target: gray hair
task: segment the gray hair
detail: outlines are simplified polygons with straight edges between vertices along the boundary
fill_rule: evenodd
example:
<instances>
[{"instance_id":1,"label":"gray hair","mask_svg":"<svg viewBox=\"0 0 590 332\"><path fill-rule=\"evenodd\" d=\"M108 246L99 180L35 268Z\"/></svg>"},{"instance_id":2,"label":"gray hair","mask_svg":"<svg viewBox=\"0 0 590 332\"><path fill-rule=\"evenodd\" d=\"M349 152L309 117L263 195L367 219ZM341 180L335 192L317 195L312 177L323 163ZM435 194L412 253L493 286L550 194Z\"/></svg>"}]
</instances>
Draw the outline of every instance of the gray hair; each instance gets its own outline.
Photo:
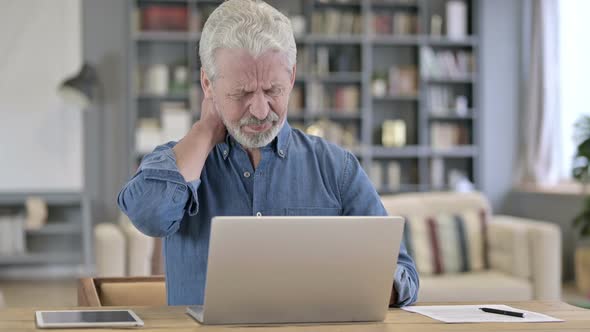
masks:
<instances>
[{"instance_id":1,"label":"gray hair","mask_svg":"<svg viewBox=\"0 0 590 332\"><path fill-rule=\"evenodd\" d=\"M288 64L291 69L296 64L296 46L290 21L285 15L263 1L257 0L229 0L224 2L212 12L205 24L201 36L199 47L199 51L202 67L210 80L214 81L217 75L214 60L215 50L222 48L240 48L248 50L255 57L270 49L287 53Z\"/></svg>"}]
</instances>

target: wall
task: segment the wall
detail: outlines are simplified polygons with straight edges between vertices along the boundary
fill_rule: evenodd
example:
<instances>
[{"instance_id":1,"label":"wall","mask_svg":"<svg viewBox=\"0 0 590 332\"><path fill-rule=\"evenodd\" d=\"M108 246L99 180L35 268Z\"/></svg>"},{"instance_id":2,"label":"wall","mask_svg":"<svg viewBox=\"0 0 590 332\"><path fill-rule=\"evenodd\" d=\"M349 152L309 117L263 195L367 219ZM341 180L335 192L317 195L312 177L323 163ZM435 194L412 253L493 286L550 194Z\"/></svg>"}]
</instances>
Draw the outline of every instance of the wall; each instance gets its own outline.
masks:
<instances>
[{"instance_id":1,"label":"wall","mask_svg":"<svg viewBox=\"0 0 590 332\"><path fill-rule=\"evenodd\" d=\"M0 162L2 169L0 173L0 191L63 190L80 190L83 184L81 145L81 112L65 107L57 95L57 88L63 79L75 73L79 68L81 61L80 32L80 0L45 1L41 0L3 0L0 6L0 87Z\"/></svg>"},{"instance_id":2,"label":"wall","mask_svg":"<svg viewBox=\"0 0 590 332\"><path fill-rule=\"evenodd\" d=\"M479 5L481 45L480 50L480 72L481 78L480 97L481 113L480 124L481 140L480 173L482 190L490 200L494 211L500 212L504 209L505 199L512 188L514 167L516 162L518 135L518 117L521 101L519 84L521 64L520 57L523 13L522 8L522 2L510 0L480 0Z\"/></svg>"},{"instance_id":3,"label":"wall","mask_svg":"<svg viewBox=\"0 0 590 332\"><path fill-rule=\"evenodd\" d=\"M571 227L573 218L581 211L583 204L583 196L575 194L548 193L520 191L515 190L507 196L505 209L507 214L521 217L547 221L555 223L560 226L562 233L562 247L563 277L564 281L573 280L574 276L574 254L576 243L575 237Z\"/></svg>"},{"instance_id":4,"label":"wall","mask_svg":"<svg viewBox=\"0 0 590 332\"><path fill-rule=\"evenodd\" d=\"M87 173L88 193L93 201L93 218L95 222L116 221L119 213L116 203L117 194L128 177L130 167L130 158L127 150L128 142L128 108L126 96L128 92L128 70L129 22L128 1L116 0L82 0L82 49L84 61L93 64L97 69L104 96L95 113L93 119L87 119L88 127L86 148Z\"/></svg>"}]
</instances>

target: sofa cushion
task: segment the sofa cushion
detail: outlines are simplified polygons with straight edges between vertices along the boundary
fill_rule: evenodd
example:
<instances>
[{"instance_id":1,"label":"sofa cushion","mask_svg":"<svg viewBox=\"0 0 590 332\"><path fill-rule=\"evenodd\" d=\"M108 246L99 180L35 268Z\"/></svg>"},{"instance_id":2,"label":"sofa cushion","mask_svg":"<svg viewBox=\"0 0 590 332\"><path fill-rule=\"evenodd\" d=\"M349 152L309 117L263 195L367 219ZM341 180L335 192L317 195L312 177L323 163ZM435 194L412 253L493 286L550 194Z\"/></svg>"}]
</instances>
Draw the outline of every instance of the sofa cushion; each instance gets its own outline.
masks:
<instances>
[{"instance_id":1,"label":"sofa cushion","mask_svg":"<svg viewBox=\"0 0 590 332\"><path fill-rule=\"evenodd\" d=\"M412 215L406 215L406 224L404 232L404 240L409 253L414 258L418 271L423 275L464 272L473 271L480 271L487 268L486 223L486 216L485 210L469 209L455 213L423 214L418 212Z\"/></svg>"},{"instance_id":2,"label":"sofa cushion","mask_svg":"<svg viewBox=\"0 0 590 332\"><path fill-rule=\"evenodd\" d=\"M425 276L420 278L420 285L418 298L418 302L422 303L427 302L462 302L509 301L528 301L533 299L533 293L532 284L526 279L517 278L495 271L482 271L480 272L475 272L455 274L449 274L437 276Z\"/></svg>"}]
</instances>

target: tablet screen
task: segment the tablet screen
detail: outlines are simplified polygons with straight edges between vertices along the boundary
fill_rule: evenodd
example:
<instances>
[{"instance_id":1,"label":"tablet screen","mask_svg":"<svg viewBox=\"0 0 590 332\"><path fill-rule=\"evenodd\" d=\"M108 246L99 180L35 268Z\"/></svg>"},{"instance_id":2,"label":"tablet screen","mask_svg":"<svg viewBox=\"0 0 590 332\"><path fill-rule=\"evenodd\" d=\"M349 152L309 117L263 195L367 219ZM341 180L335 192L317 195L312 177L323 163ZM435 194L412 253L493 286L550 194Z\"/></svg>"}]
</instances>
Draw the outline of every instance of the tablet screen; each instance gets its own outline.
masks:
<instances>
[{"instance_id":1,"label":"tablet screen","mask_svg":"<svg viewBox=\"0 0 590 332\"><path fill-rule=\"evenodd\" d=\"M62 312L42 312L43 321L47 324L76 323L108 323L129 322L133 322L137 321L132 317L128 311L81 311L79 312L66 311Z\"/></svg>"}]
</instances>

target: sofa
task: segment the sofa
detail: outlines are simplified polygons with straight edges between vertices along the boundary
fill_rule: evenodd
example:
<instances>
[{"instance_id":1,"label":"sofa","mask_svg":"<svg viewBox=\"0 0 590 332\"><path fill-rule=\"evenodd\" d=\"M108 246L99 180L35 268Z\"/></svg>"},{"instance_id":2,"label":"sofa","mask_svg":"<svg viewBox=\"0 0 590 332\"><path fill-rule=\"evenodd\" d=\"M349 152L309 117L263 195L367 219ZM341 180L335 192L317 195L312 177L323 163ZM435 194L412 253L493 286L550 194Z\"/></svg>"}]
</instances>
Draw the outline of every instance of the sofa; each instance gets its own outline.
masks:
<instances>
[{"instance_id":1,"label":"sofa","mask_svg":"<svg viewBox=\"0 0 590 332\"><path fill-rule=\"evenodd\" d=\"M560 229L552 223L498 215L493 215L489 203L481 193L417 193L386 196L382 197L383 204L390 215L400 215L405 217L407 229L421 232L428 228L421 225L425 219L429 225L442 226L437 229L441 234L446 224L453 225L460 214L481 217L483 233L479 233L478 228L470 227L476 231L463 233L472 236L481 236L482 258L478 269L466 271L443 272L430 268L430 261L423 253L432 252L432 232L426 232L425 240L420 240L418 235L412 236L419 246L423 246L414 258L420 274L420 285L418 302L495 301L561 300L561 240ZM438 246L444 248L453 246L448 237L439 239ZM437 215L442 220L451 220L450 223L445 222L433 223ZM413 241L404 234L407 243Z\"/></svg>"},{"instance_id":2,"label":"sofa","mask_svg":"<svg viewBox=\"0 0 590 332\"><path fill-rule=\"evenodd\" d=\"M469 271L451 273L447 271L440 273L426 269L420 270L423 262L416 257L420 278L419 302L496 301L559 300L561 295L561 237L559 228L552 223L505 216L494 216L486 199L481 193L442 193L418 193L383 196L382 201L389 215L400 215L406 217L407 225L406 230L412 228L413 219L419 216L451 215L471 210L480 211L485 223L486 236L482 236L482 263L480 268ZM148 237L139 232L123 214L117 223L106 223L98 225L95 230L97 276L108 277L163 275L163 267L160 240Z\"/></svg>"},{"instance_id":3,"label":"sofa","mask_svg":"<svg viewBox=\"0 0 590 332\"><path fill-rule=\"evenodd\" d=\"M137 277L163 274L163 267L161 251L161 241L147 236L137 230L126 216L121 214L117 222L106 222L98 224L94 229L95 256L96 266L95 276L100 277L117 277L132 276Z\"/></svg>"}]
</instances>

